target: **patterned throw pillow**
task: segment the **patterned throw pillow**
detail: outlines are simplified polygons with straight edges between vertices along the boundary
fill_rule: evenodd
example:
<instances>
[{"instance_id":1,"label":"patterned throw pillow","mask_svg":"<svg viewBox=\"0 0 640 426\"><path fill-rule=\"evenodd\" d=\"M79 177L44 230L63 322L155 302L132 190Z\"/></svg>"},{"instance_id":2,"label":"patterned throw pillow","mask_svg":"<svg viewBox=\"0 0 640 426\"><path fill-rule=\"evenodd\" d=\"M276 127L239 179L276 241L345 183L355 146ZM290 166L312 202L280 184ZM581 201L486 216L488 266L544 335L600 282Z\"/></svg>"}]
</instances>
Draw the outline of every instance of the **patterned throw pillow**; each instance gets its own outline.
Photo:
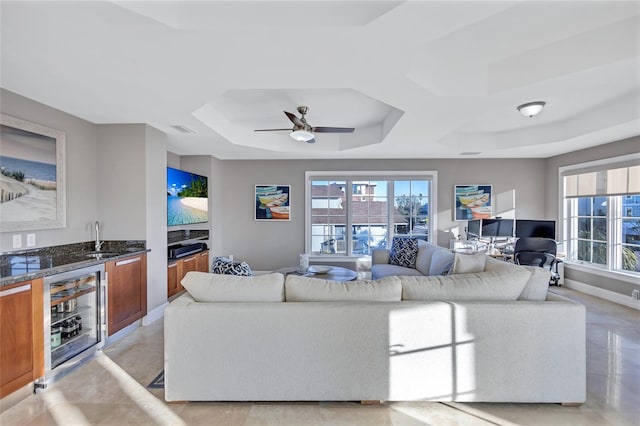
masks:
<instances>
[{"instance_id":1,"label":"patterned throw pillow","mask_svg":"<svg viewBox=\"0 0 640 426\"><path fill-rule=\"evenodd\" d=\"M213 259L211 272L215 274L235 275L244 276L252 276L253 273L249 265L244 261L239 262L237 261L232 261L226 258L222 257L217 257Z\"/></svg>"},{"instance_id":2,"label":"patterned throw pillow","mask_svg":"<svg viewBox=\"0 0 640 426\"><path fill-rule=\"evenodd\" d=\"M389 263L395 265L412 268L415 268L418 251L418 240L414 237L394 237L392 241L392 246L390 252Z\"/></svg>"}]
</instances>

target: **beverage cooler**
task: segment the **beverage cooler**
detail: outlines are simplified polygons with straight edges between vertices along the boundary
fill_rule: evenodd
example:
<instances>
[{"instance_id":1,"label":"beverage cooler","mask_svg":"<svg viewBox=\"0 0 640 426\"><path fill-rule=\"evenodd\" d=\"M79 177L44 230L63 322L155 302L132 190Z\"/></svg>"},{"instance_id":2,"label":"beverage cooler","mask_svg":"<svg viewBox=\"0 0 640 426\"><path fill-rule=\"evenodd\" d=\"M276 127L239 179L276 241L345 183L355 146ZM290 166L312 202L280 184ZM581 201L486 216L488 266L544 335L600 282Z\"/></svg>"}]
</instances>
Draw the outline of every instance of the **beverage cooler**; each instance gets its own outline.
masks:
<instances>
[{"instance_id":1,"label":"beverage cooler","mask_svg":"<svg viewBox=\"0 0 640 426\"><path fill-rule=\"evenodd\" d=\"M105 291L103 286L104 274L104 263L47 277L44 281L44 332L45 380L53 377L76 365L102 347L106 337Z\"/></svg>"}]
</instances>

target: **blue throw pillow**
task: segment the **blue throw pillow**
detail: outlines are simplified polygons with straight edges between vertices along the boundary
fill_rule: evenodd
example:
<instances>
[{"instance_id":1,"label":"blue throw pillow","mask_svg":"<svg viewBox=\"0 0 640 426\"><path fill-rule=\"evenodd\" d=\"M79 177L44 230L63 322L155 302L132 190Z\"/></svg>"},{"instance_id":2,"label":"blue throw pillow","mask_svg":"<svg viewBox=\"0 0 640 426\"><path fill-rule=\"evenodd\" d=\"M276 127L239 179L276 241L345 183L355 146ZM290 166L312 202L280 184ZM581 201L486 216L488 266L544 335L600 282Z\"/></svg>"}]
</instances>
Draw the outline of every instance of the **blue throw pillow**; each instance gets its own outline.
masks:
<instances>
[{"instance_id":1,"label":"blue throw pillow","mask_svg":"<svg viewBox=\"0 0 640 426\"><path fill-rule=\"evenodd\" d=\"M390 252L389 263L395 265L412 268L415 268L418 251L418 240L414 237L393 237L392 244Z\"/></svg>"}]
</instances>

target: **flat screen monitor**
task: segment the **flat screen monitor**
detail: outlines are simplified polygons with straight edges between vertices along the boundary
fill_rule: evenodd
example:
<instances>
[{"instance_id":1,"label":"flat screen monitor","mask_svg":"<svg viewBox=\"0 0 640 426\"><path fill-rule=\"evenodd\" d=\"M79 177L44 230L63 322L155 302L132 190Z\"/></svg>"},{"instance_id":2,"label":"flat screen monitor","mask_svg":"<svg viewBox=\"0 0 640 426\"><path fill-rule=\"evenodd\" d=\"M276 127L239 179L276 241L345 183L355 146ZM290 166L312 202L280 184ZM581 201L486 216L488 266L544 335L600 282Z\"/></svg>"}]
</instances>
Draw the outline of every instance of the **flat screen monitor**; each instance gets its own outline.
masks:
<instances>
[{"instance_id":1,"label":"flat screen monitor","mask_svg":"<svg viewBox=\"0 0 640 426\"><path fill-rule=\"evenodd\" d=\"M512 237L514 229L514 219L482 219L481 232L482 237Z\"/></svg>"},{"instance_id":2,"label":"flat screen monitor","mask_svg":"<svg viewBox=\"0 0 640 426\"><path fill-rule=\"evenodd\" d=\"M526 220L518 219L516 222L516 237L521 238L534 237L543 238L556 239L556 222L553 220Z\"/></svg>"},{"instance_id":3,"label":"flat screen monitor","mask_svg":"<svg viewBox=\"0 0 640 426\"><path fill-rule=\"evenodd\" d=\"M167 170L167 226L175 226L208 222L208 181L207 177L193 173L168 167Z\"/></svg>"},{"instance_id":4,"label":"flat screen monitor","mask_svg":"<svg viewBox=\"0 0 640 426\"><path fill-rule=\"evenodd\" d=\"M481 233L481 219L475 219L477 220L472 220L468 221L467 230L467 235L475 238L480 237Z\"/></svg>"}]
</instances>

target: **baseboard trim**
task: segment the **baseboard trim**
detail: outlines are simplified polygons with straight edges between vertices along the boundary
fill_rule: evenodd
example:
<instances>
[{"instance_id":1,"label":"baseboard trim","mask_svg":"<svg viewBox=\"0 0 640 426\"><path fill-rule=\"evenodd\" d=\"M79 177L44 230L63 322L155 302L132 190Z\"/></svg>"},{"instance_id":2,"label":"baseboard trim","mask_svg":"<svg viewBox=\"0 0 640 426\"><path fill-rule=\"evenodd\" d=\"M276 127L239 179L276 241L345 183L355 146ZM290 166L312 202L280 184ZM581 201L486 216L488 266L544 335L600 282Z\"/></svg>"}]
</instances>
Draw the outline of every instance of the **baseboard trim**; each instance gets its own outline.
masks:
<instances>
[{"instance_id":1,"label":"baseboard trim","mask_svg":"<svg viewBox=\"0 0 640 426\"><path fill-rule=\"evenodd\" d=\"M614 292L580 282L568 279L565 279L565 287L603 299L635 309L640 311L640 301L632 299L630 296L626 296L619 293Z\"/></svg>"},{"instance_id":2,"label":"baseboard trim","mask_svg":"<svg viewBox=\"0 0 640 426\"><path fill-rule=\"evenodd\" d=\"M151 324L157 320L163 318L164 314L164 310L169 303L170 302L165 302L147 313L147 315L142 318L142 326L147 326Z\"/></svg>"}]
</instances>

